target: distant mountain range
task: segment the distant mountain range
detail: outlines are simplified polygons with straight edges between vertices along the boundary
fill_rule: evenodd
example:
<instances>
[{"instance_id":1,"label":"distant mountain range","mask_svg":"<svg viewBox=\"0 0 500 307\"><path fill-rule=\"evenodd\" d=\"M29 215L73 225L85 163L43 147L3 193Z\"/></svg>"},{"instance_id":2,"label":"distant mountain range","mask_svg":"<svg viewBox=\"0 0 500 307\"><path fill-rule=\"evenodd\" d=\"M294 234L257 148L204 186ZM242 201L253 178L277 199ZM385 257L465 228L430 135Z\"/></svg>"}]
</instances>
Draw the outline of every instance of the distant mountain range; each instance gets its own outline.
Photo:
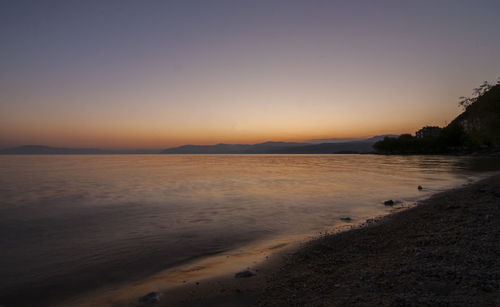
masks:
<instances>
[{"instance_id":1,"label":"distant mountain range","mask_svg":"<svg viewBox=\"0 0 500 307\"><path fill-rule=\"evenodd\" d=\"M374 151L373 144L387 136L395 136L393 135L384 135L361 139L324 139L328 142L317 143L321 140L314 140L303 142L268 142L256 144L228 144L206 145L188 145L162 150L146 150L142 149L132 150L111 150L95 148L67 148L53 147L41 145L27 145L0 150L0 154L20 154L31 155L58 154L62 155L83 154L185 154L320 154L343 153L368 153Z\"/></svg>"},{"instance_id":2,"label":"distant mountain range","mask_svg":"<svg viewBox=\"0 0 500 307\"><path fill-rule=\"evenodd\" d=\"M338 142L328 142L316 144L317 139L310 142L294 143L296 142L268 142L256 144L228 144L206 145L186 145L167 149L161 152L164 154L321 154L344 153L368 153L374 151L373 144L387 136L395 136L393 135L383 135L370 138L362 139L355 139L343 142L338 139L331 139Z\"/></svg>"},{"instance_id":3,"label":"distant mountain range","mask_svg":"<svg viewBox=\"0 0 500 307\"><path fill-rule=\"evenodd\" d=\"M303 142L306 143L313 144L332 143L345 143L355 141L359 141L363 139L364 138L327 138L325 139L314 139Z\"/></svg>"}]
</instances>

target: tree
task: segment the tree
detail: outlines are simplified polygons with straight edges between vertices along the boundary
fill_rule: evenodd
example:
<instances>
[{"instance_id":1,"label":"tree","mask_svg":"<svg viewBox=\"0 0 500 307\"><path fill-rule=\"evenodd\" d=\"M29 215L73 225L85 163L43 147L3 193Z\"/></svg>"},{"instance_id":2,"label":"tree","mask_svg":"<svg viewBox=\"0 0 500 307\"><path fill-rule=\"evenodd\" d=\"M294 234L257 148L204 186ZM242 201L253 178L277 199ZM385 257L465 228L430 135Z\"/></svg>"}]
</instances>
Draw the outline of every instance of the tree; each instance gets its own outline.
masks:
<instances>
[{"instance_id":1,"label":"tree","mask_svg":"<svg viewBox=\"0 0 500 307\"><path fill-rule=\"evenodd\" d=\"M478 87L473 89L472 97L467 97L463 96L459 97L460 101L459 102L459 106L460 106L465 110L478 99L479 96L481 96L490 90L494 85L495 84L491 84L487 81L483 81L483 83ZM497 85L500 84L500 77L497 82Z\"/></svg>"}]
</instances>

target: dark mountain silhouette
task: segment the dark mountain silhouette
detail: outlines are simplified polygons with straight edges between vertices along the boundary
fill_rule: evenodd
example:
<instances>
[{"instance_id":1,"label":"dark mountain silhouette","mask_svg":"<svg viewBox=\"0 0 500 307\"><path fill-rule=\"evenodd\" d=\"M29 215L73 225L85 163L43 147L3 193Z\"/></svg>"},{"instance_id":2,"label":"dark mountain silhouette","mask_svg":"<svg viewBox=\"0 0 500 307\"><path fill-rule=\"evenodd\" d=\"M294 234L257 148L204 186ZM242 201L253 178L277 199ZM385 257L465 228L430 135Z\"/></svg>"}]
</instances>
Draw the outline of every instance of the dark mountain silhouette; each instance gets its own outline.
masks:
<instances>
[{"instance_id":1,"label":"dark mountain silhouette","mask_svg":"<svg viewBox=\"0 0 500 307\"><path fill-rule=\"evenodd\" d=\"M205 145L186 145L178 147L166 149L160 153L167 154L238 154L251 153L255 154L260 153L271 153L271 152L289 147L301 146L302 145L308 145L305 143L298 143L276 142L264 142L266 143L254 144L227 144Z\"/></svg>"},{"instance_id":2,"label":"dark mountain silhouette","mask_svg":"<svg viewBox=\"0 0 500 307\"><path fill-rule=\"evenodd\" d=\"M304 143L284 142L268 142L256 144L228 144L206 145L186 145L167 149L161 152L164 154L320 154L343 153L366 153L374 151L373 144L377 141L384 138L385 136L377 136L366 139L357 139L357 141L329 143L313 144L305 142Z\"/></svg>"},{"instance_id":3,"label":"dark mountain silhouette","mask_svg":"<svg viewBox=\"0 0 500 307\"><path fill-rule=\"evenodd\" d=\"M82 154L156 154L160 153L165 154L320 154L343 153L368 153L374 151L373 144L378 140L383 139L386 135L363 139L354 139L356 141L313 144L305 142L267 142L256 144L228 144L206 145L185 145L178 147L162 150L146 150L142 149L132 150L111 150L95 148L71 148L53 147L42 145L27 145L0 150L0 154L34 155L55 154L63 155Z\"/></svg>"},{"instance_id":4,"label":"dark mountain silhouette","mask_svg":"<svg viewBox=\"0 0 500 307\"><path fill-rule=\"evenodd\" d=\"M344 143L348 142L364 140L364 138L327 138L323 139L313 139L305 141L304 143L313 144L332 143Z\"/></svg>"},{"instance_id":5,"label":"dark mountain silhouette","mask_svg":"<svg viewBox=\"0 0 500 307\"><path fill-rule=\"evenodd\" d=\"M327 143L317 144L302 146L292 147L275 151L274 153L299 154L317 154L340 153L368 153L373 151L373 146L374 142L364 141L351 141L353 142L337 143Z\"/></svg>"},{"instance_id":6,"label":"dark mountain silhouette","mask_svg":"<svg viewBox=\"0 0 500 307\"><path fill-rule=\"evenodd\" d=\"M387 134L385 135L376 136L369 138L334 138L318 139L314 139L306 141L304 142L306 143L313 144L334 143L345 143L359 141L373 141L375 142L384 139L384 137L397 137L398 135Z\"/></svg>"},{"instance_id":7,"label":"dark mountain silhouette","mask_svg":"<svg viewBox=\"0 0 500 307\"><path fill-rule=\"evenodd\" d=\"M372 142L374 143L384 139L387 137L399 137L399 135L391 134L387 134L383 135L380 135L374 136L363 140L368 142Z\"/></svg>"}]
</instances>

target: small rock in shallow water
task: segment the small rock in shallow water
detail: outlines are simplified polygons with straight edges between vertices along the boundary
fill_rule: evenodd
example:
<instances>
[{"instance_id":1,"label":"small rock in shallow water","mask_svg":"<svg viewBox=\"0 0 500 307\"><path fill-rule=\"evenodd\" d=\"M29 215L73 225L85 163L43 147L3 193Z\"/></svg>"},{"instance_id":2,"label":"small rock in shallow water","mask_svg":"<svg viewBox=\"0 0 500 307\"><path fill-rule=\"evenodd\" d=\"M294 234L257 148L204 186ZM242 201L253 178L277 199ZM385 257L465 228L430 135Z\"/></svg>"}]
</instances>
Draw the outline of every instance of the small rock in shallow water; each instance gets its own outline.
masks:
<instances>
[{"instance_id":1,"label":"small rock in shallow water","mask_svg":"<svg viewBox=\"0 0 500 307\"><path fill-rule=\"evenodd\" d=\"M246 271L242 271L235 274L235 278L245 278L250 277L256 275L254 274L248 270L244 270Z\"/></svg>"},{"instance_id":2,"label":"small rock in shallow water","mask_svg":"<svg viewBox=\"0 0 500 307\"><path fill-rule=\"evenodd\" d=\"M340 220L343 221L348 222L352 220L350 217L341 217Z\"/></svg>"},{"instance_id":3,"label":"small rock in shallow water","mask_svg":"<svg viewBox=\"0 0 500 307\"><path fill-rule=\"evenodd\" d=\"M159 302L159 297L157 292L151 292L146 295L141 297L139 300L141 302L145 302L154 303Z\"/></svg>"},{"instance_id":4,"label":"small rock in shallow water","mask_svg":"<svg viewBox=\"0 0 500 307\"><path fill-rule=\"evenodd\" d=\"M394 205L394 201L392 200L388 200L384 202L384 205L387 206L393 206Z\"/></svg>"}]
</instances>

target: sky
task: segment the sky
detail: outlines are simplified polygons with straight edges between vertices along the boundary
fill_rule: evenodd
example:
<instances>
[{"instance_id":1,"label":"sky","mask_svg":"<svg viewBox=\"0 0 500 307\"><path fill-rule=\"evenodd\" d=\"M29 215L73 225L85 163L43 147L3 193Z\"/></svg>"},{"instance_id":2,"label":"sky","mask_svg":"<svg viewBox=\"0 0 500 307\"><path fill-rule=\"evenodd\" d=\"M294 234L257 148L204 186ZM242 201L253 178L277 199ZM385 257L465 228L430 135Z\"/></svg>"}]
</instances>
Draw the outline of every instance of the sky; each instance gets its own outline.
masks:
<instances>
[{"instance_id":1,"label":"sky","mask_svg":"<svg viewBox=\"0 0 500 307\"><path fill-rule=\"evenodd\" d=\"M500 76L500 1L327 1L305 0L226 1L86 0L37 1L3 0L0 4L0 147L34 144L70 147L133 148L164 148L185 144L252 143L267 141L300 141L310 139L342 137L364 137L383 134L413 133L424 125L443 126L459 114L458 97L471 94L471 90L485 80L494 81Z\"/></svg>"}]
</instances>

